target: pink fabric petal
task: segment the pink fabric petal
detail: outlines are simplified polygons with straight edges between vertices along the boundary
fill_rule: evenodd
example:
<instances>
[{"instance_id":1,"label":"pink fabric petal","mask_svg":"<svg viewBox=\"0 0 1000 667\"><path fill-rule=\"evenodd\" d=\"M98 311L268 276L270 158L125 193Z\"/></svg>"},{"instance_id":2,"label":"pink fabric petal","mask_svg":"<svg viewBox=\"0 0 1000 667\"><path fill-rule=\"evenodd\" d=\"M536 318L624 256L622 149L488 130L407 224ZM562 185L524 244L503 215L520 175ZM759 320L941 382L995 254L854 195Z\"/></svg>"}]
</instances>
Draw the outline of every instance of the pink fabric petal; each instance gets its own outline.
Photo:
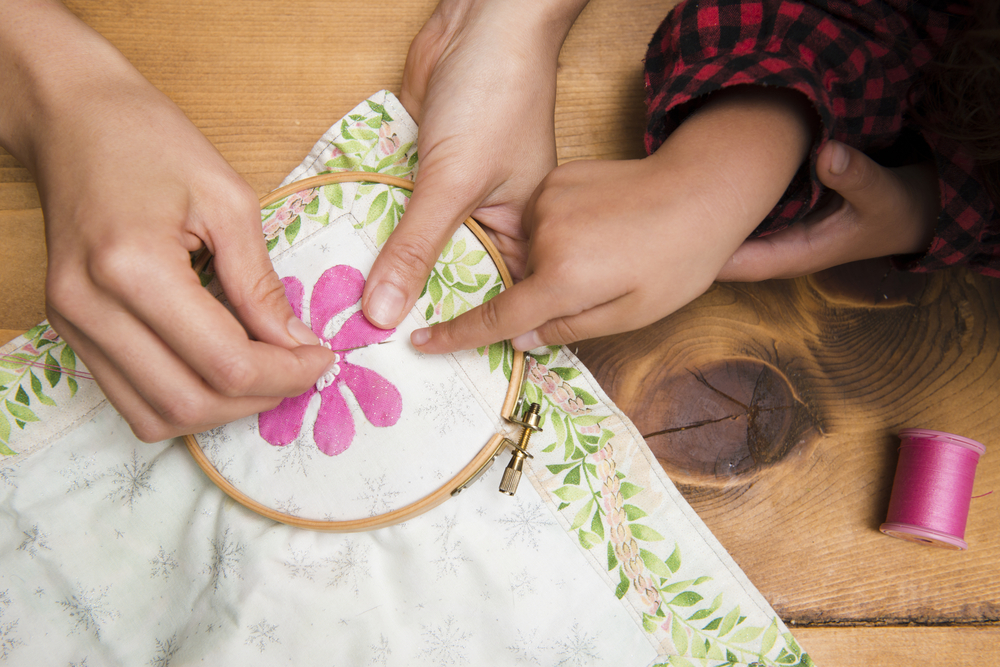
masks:
<instances>
[{"instance_id":1,"label":"pink fabric petal","mask_svg":"<svg viewBox=\"0 0 1000 667\"><path fill-rule=\"evenodd\" d=\"M337 265L325 271L314 286L310 302L310 317L312 329L318 336L322 336L324 327L336 315L355 303L361 298L365 282L364 278L359 270L347 265Z\"/></svg>"},{"instance_id":2,"label":"pink fabric petal","mask_svg":"<svg viewBox=\"0 0 1000 667\"><path fill-rule=\"evenodd\" d=\"M307 406L312 395L316 393L315 388L311 388L299 396L286 398L274 409L258 414L259 431L262 438L272 445L279 446L284 446L292 442L299 435Z\"/></svg>"},{"instance_id":3,"label":"pink fabric petal","mask_svg":"<svg viewBox=\"0 0 1000 667\"><path fill-rule=\"evenodd\" d=\"M400 392L393 384L374 371L346 362L340 362L341 369L338 377L350 388L369 422L378 427L393 426L398 420L401 413L402 401Z\"/></svg>"},{"instance_id":4,"label":"pink fabric petal","mask_svg":"<svg viewBox=\"0 0 1000 667\"><path fill-rule=\"evenodd\" d=\"M351 315L330 342L332 349L337 350L346 350L380 342L387 339L394 333L396 329L381 329L371 324L364 316L361 310Z\"/></svg>"},{"instance_id":5,"label":"pink fabric petal","mask_svg":"<svg viewBox=\"0 0 1000 667\"><path fill-rule=\"evenodd\" d=\"M340 382L336 382L321 392L321 404L314 430L314 435L317 447L324 453L331 456L340 454L351 445L355 433L354 422L345 400L339 390Z\"/></svg>"},{"instance_id":6,"label":"pink fabric petal","mask_svg":"<svg viewBox=\"0 0 1000 667\"><path fill-rule=\"evenodd\" d=\"M291 306L296 317L301 319L302 315L302 306L304 299L304 287L300 281L294 277L286 277L281 279L285 289L285 295Z\"/></svg>"}]
</instances>

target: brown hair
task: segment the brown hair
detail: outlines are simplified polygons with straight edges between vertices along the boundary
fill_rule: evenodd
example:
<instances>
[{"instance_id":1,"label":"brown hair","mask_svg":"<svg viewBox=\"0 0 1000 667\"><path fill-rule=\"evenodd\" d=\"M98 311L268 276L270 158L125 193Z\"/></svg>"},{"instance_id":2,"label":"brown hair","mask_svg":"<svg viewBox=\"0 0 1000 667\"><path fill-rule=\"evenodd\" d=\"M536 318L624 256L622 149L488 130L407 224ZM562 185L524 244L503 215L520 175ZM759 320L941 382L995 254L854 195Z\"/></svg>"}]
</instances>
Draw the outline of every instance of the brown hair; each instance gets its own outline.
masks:
<instances>
[{"instance_id":1,"label":"brown hair","mask_svg":"<svg viewBox=\"0 0 1000 667\"><path fill-rule=\"evenodd\" d=\"M958 38L946 44L930 69L926 92L919 116L924 125L942 135L956 140L968 146L982 169L986 187L994 203L1000 206L1000 3L990 0L978 0L975 4L975 14L968 30L961 33Z\"/></svg>"}]
</instances>

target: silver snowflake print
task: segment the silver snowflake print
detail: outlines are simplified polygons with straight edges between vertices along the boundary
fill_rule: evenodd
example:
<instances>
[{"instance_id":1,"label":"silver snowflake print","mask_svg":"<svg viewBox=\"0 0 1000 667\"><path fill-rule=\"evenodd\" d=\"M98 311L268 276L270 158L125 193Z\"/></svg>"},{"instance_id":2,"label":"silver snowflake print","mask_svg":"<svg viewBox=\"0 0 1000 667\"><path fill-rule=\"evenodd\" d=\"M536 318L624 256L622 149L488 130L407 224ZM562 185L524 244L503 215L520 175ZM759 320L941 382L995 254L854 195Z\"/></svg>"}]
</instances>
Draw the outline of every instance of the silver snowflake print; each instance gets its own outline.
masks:
<instances>
[{"instance_id":1,"label":"silver snowflake print","mask_svg":"<svg viewBox=\"0 0 1000 667\"><path fill-rule=\"evenodd\" d=\"M339 553L335 556L329 558L325 561L330 564L331 576L327 585L337 587L343 586L352 590L356 596L360 594L360 588L363 581L371 577L368 559L368 548L359 546L353 540L347 540Z\"/></svg>"},{"instance_id":2,"label":"silver snowflake print","mask_svg":"<svg viewBox=\"0 0 1000 667\"><path fill-rule=\"evenodd\" d=\"M37 587L35 591L34 590L34 594L40 598L46 593L42 587Z\"/></svg>"},{"instance_id":3,"label":"silver snowflake print","mask_svg":"<svg viewBox=\"0 0 1000 667\"><path fill-rule=\"evenodd\" d=\"M18 622L18 618L11 621L3 620L3 609L0 609L0 660L6 660L12 651L23 643L16 633ZM4 606L9 605L9 600Z\"/></svg>"},{"instance_id":4,"label":"silver snowflake print","mask_svg":"<svg viewBox=\"0 0 1000 667\"><path fill-rule=\"evenodd\" d=\"M457 575L460 565L464 562L470 561L461 550L461 542L457 541L451 544L446 544L442 549L441 555L434 561L438 568L438 577L439 579L448 575Z\"/></svg>"},{"instance_id":5,"label":"silver snowflake print","mask_svg":"<svg viewBox=\"0 0 1000 667\"><path fill-rule=\"evenodd\" d=\"M365 490L357 499L368 502L369 506L369 516L376 516L389 511L393 509L391 502L395 497L399 495L399 492L386 489L386 476L383 475L378 478L364 478Z\"/></svg>"},{"instance_id":6,"label":"silver snowflake print","mask_svg":"<svg viewBox=\"0 0 1000 667\"><path fill-rule=\"evenodd\" d=\"M115 487L106 497L113 501L120 501L126 504L131 511L136 500L142 496L145 492L154 490L150 482L150 478L156 462L140 463L136 450L133 450L131 463L125 463L109 469L108 473L112 476Z\"/></svg>"},{"instance_id":7,"label":"silver snowflake print","mask_svg":"<svg viewBox=\"0 0 1000 667\"><path fill-rule=\"evenodd\" d=\"M13 488L17 488L17 484L16 480L17 476L17 471L11 468L2 468L0 471L0 481L2 481L4 485L9 486Z\"/></svg>"},{"instance_id":8,"label":"silver snowflake print","mask_svg":"<svg viewBox=\"0 0 1000 667\"><path fill-rule=\"evenodd\" d=\"M280 449L281 458L274 468L276 473L288 468L295 469L304 476L308 477L314 454L319 451L315 444L311 440L311 432L302 435Z\"/></svg>"},{"instance_id":9,"label":"silver snowflake print","mask_svg":"<svg viewBox=\"0 0 1000 667\"><path fill-rule=\"evenodd\" d=\"M230 529L227 527L221 536L211 540L212 555L208 569L214 591L218 589L221 578L227 579L231 576L242 579L237 569L245 549L244 545L237 541L230 541L229 535Z\"/></svg>"},{"instance_id":10,"label":"silver snowflake print","mask_svg":"<svg viewBox=\"0 0 1000 667\"><path fill-rule=\"evenodd\" d=\"M287 500L276 502L276 509L283 514L294 516L298 516L302 508L294 501L294 496L290 496Z\"/></svg>"},{"instance_id":11,"label":"silver snowflake print","mask_svg":"<svg viewBox=\"0 0 1000 667\"><path fill-rule=\"evenodd\" d=\"M369 664L376 665L380 665L384 667L388 664L388 659L392 652L389 646L388 638L384 635L380 635L380 643L371 645L372 654L372 658Z\"/></svg>"},{"instance_id":12,"label":"silver snowflake print","mask_svg":"<svg viewBox=\"0 0 1000 667\"><path fill-rule=\"evenodd\" d=\"M509 547L516 542L524 543L537 550L539 546L537 537L542 533L542 527L554 524L540 503L534 502L523 503L520 499L515 499L515 508L509 513L497 520L505 526Z\"/></svg>"},{"instance_id":13,"label":"silver snowflake print","mask_svg":"<svg viewBox=\"0 0 1000 667\"><path fill-rule=\"evenodd\" d=\"M180 647L176 634L169 639L163 642L156 638L156 655L147 663L155 667L169 667L171 659L177 652Z\"/></svg>"},{"instance_id":14,"label":"silver snowflake print","mask_svg":"<svg viewBox=\"0 0 1000 667\"><path fill-rule=\"evenodd\" d=\"M87 662L87 658L84 658L80 663L70 662L69 667L88 667Z\"/></svg>"},{"instance_id":15,"label":"silver snowflake print","mask_svg":"<svg viewBox=\"0 0 1000 667\"><path fill-rule=\"evenodd\" d=\"M466 644L471 635L460 630L452 617L448 617L443 625L423 628L423 634L426 648L421 651L421 655L426 655L438 665L451 665L468 664L469 660L465 653L467 649Z\"/></svg>"},{"instance_id":16,"label":"silver snowflake print","mask_svg":"<svg viewBox=\"0 0 1000 667\"><path fill-rule=\"evenodd\" d=\"M36 524L26 531L22 531L25 538L17 548L18 551L23 551L29 554L32 560L40 549L51 550L46 541L48 535L40 530L39 526Z\"/></svg>"},{"instance_id":17,"label":"silver snowflake print","mask_svg":"<svg viewBox=\"0 0 1000 667\"><path fill-rule=\"evenodd\" d=\"M452 376L451 380L439 383L424 382L424 395L432 397L430 401L417 408L415 413L434 424L439 436L443 437L449 434L457 425L471 422L475 417L472 407L468 388L456 378Z\"/></svg>"},{"instance_id":18,"label":"silver snowflake print","mask_svg":"<svg viewBox=\"0 0 1000 667\"><path fill-rule=\"evenodd\" d=\"M596 648L593 637L580 631L578 625L574 624L571 631L571 636L565 641L556 641L554 647L560 659L556 667L569 666L581 666L591 664L600 658L595 652Z\"/></svg>"},{"instance_id":19,"label":"silver snowflake print","mask_svg":"<svg viewBox=\"0 0 1000 667\"><path fill-rule=\"evenodd\" d=\"M272 644L281 643L275 632L278 626L268 623L265 619L250 627L250 632L244 644L254 646L262 653Z\"/></svg>"},{"instance_id":20,"label":"silver snowflake print","mask_svg":"<svg viewBox=\"0 0 1000 667\"><path fill-rule=\"evenodd\" d=\"M283 563L289 570L293 578L302 578L310 580L314 579L315 572L320 564L315 561L309 561L309 552L305 551L293 550L291 560L287 560Z\"/></svg>"},{"instance_id":21,"label":"silver snowflake print","mask_svg":"<svg viewBox=\"0 0 1000 667\"><path fill-rule=\"evenodd\" d=\"M537 578L530 574L526 567L522 572L514 576L511 580L510 590L516 597L521 598L527 595L535 592L534 583Z\"/></svg>"},{"instance_id":22,"label":"silver snowflake print","mask_svg":"<svg viewBox=\"0 0 1000 667\"><path fill-rule=\"evenodd\" d=\"M528 635L518 628L513 643L506 647L513 657L518 663L541 664L540 660L539 653L548 649L549 647L537 639L538 631L533 629Z\"/></svg>"},{"instance_id":23,"label":"silver snowflake print","mask_svg":"<svg viewBox=\"0 0 1000 667\"><path fill-rule=\"evenodd\" d=\"M167 580L172 570L178 568L178 563L175 557L175 552L168 552L161 546L157 555L149 561L151 568L151 579L161 575Z\"/></svg>"},{"instance_id":24,"label":"silver snowflake print","mask_svg":"<svg viewBox=\"0 0 1000 667\"><path fill-rule=\"evenodd\" d=\"M75 631L93 631L95 638L100 639L100 631L102 625L118 618L120 614L116 611L109 609L105 600L109 587L101 589L92 589L88 591L76 593L58 603L75 621Z\"/></svg>"},{"instance_id":25,"label":"silver snowflake print","mask_svg":"<svg viewBox=\"0 0 1000 667\"><path fill-rule=\"evenodd\" d=\"M70 483L67 489L67 494L80 489L91 488L93 484L102 478L104 474L96 474L90 469L95 466L96 456L92 455L87 456L72 452L69 458L69 465L64 469L60 471L61 475L70 481Z\"/></svg>"},{"instance_id":26,"label":"silver snowflake print","mask_svg":"<svg viewBox=\"0 0 1000 667\"><path fill-rule=\"evenodd\" d=\"M222 474L228 466L233 460L231 456L223 460L222 455L225 450L223 446L232 440L227 424L209 430L199 435L198 441L202 449L213 465Z\"/></svg>"},{"instance_id":27,"label":"silver snowflake print","mask_svg":"<svg viewBox=\"0 0 1000 667\"><path fill-rule=\"evenodd\" d=\"M443 523L437 524L433 526L441 531L435 540L443 545L447 545L449 543L453 529L457 526L457 515L445 516Z\"/></svg>"}]
</instances>

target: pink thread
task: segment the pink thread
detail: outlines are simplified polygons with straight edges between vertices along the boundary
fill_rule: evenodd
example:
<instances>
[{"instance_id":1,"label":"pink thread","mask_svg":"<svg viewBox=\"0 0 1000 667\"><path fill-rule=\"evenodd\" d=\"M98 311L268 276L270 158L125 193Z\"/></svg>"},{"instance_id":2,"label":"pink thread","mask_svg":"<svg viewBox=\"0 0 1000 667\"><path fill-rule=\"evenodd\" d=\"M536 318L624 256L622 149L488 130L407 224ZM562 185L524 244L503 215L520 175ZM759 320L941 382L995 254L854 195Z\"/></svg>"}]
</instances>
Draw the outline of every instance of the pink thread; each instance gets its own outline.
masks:
<instances>
[{"instance_id":1,"label":"pink thread","mask_svg":"<svg viewBox=\"0 0 1000 667\"><path fill-rule=\"evenodd\" d=\"M926 429L905 429L900 432L901 445L886 522L879 528L883 533L906 540L951 549L966 550L968 546L964 538L976 467L981 455L985 453L985 446L968 438Z\"/></svg>"},{"instance_id":2,"label":"pink thread","mask_svg":"<svg viewBox=\"0 0 1000 667\"><path fill-rule=\"evenodd\" d=\"M27 366L42 369L50 369L77 378L93 380L94 378L89 372L73 370L60 366L33 361L27 361L13 357L12 355L3 355L1 358L22 366Z\"/></svg>"}]
</instances>

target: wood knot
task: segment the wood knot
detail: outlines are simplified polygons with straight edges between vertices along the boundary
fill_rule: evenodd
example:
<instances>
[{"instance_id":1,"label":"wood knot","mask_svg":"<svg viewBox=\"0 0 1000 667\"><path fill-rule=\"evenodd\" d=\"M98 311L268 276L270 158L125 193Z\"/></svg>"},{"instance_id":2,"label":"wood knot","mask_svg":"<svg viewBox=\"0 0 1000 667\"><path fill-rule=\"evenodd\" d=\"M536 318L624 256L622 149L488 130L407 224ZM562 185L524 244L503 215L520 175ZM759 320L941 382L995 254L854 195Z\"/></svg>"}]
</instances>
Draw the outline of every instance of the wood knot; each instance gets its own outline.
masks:
<instances>
[{"instance_id":1,"label":"wood knot","mask_svg":"<svg viewBox=\"0 0 1000 667\"><path fill-rule=\"evenodd\" d=\"M669 473L700 479L728 479L774 465L795 450L819 437L820 429L810 410L796 395L785 375L770 365L755 359L730 359L713 362L669 376L656 386L647 403L649 414L658 414L659 427L652 429L640 427L650 448Z\"/></svg>"}]
</instances>

